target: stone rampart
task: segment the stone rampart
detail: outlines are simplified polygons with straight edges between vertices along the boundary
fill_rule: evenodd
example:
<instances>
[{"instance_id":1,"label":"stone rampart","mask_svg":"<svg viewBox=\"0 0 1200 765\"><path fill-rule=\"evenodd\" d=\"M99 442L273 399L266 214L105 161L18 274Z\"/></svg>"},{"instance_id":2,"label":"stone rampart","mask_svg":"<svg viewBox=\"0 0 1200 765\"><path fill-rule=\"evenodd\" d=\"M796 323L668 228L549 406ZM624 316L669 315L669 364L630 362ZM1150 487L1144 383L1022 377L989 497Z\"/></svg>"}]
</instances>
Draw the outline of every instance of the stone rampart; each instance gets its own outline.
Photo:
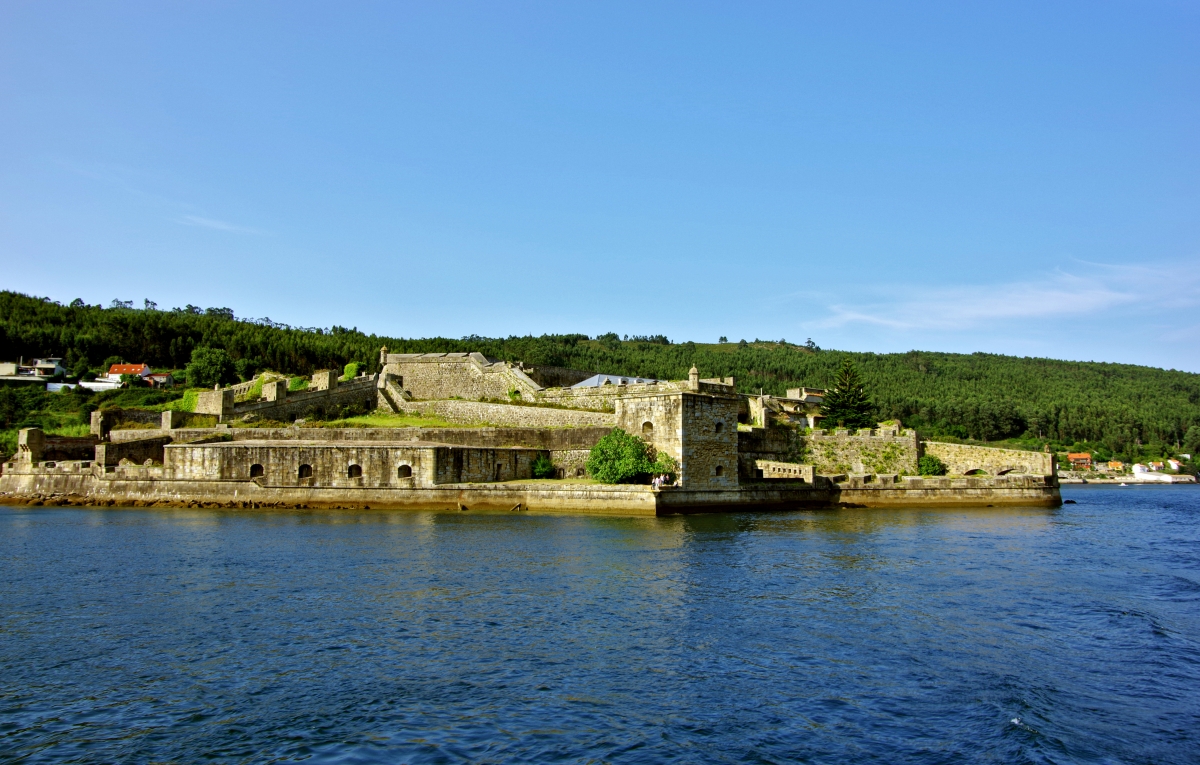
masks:
<instances>
[{"instance_id":1,"label":"stone rampart","mask_svg":"<svg viewBox=\"0 0 1200 765\"><path fill-rule=\"evenodd\" d=\"M111 408L92 412L90 416L90 431L92 435L102 439L107 437L111 430L131 427L135 429L148 426L161 426L163 413L154 411L131 409Z\"/></svg>"},{"instance_id":2,"label":"stone rampart","mask_svg":"<svg viewBox=\"0 0 1200 765\"><path fill-rule=\"evenodd\" d=\"M731 395L713 395L690 392L672 392L668 387L648 386L654 389L654 393L622 397L616 401L616 414L618 427L643 439L676 461L682 486L703 489L736 488L739 476L738 439L738 398Z\"/></svg>"},{"instance_id":3,"label":"stone rampart","mask_svg":"<svg viewBox=\"0 0 1200 765\"><path fill-rule=\"evenodd\" d=\"M148 460L155 463L162 463L164 458L164 447L173 441L173 437L168 435L164 436L159 435L116 443L100 443L94 447L94 459L96 464L108 467L120 465L124 459L141 466Z\"/></svg>"},{"instance_id":4,"label":"stone rampart","mask_svg":"<svg viewBox=\"0 0 1200 765\"><path fill-rule=\"evenodd\" d=\"M536 395L536 400L561 406L607 412L615 412L617 399L628 396L670 393L689 390L686 382L658 382L578 388L552 388L540 391Z\"/></svg>"},{"instance_id":5,"label":"stone rampart","mask_svg":"<svg viewBox=\"0 0 1200 765\"><path fill-rule=\"evenodd\" d=\"M220 417L227 417L232 414L236 399L233 389L218 389L208 391L202 391L198 394L195 409L195 413L214 415Z\"/></svg>"},{"instance_id":6,"label":"stone rampart","mask_svg":"<svg viewBox=\"0 0 1200 765\"><path fill-rule=\"evenodd\" d=\"M998 476L1010 474L1054 475L1054 454L1044 452L1004 449L970 445L925 441L922 445L925 454L937 457L947 465L950 474L965 475L978 472L987 475Z\"/></svg>"},{"instance_id":7,"label":"stone rampart","mask_svg":"<svg viewBox=\"0 0 1200 765\"><path fill-rule=\"evenodd\" d=\"M91 460L95 446L100 440L95 436L77 437L49 436L40 428L25 428L18 432L17 452L13 459L26 465L35 465L42 462L50 461Z\"/></svg>"},{"instance_id":8,"label":"stone rampart","mask_svg":"<svg viewBox=\"0 0 1200 765\"><path fill-rule=\"evenodd\" d=\"M243 418L249 415L259 419L285 422L304 417L316 419L336 418L345 407L368 411L377 408L377 392L375 377L356 377L351 381L339 382L331 376L320 383L330 387L287 393L282 399L254 401L236 404L225 416L225 420Z\"/></svg>"},{"instance_id":9,"label":"stone rampart","mask_svg":"<svg viewBox=\"0 0 1200 765\"><path fill-rule=\"evenodd\" d=\"M472 425L486 424L497 426L520 427L612 427L615 423L615 415L603 412L573 410L550 407L527 406L470 401L442 400L430 401L396 402L396 407L402 412L419 415L440 417L450 422Z\"/></svg>"},{"instance_id":10,"label":"stone rampart","mask_svg":"<svg viewBox=\"0 0 1200 765\"><path fill-rule=\"evenodd\" d=\"M767 480L781 479L800 480L810 483L814 482L814 474L815 470L813 465L783 462L768 460L755 460L755 478Z\"/></svg>"},{"instance_id":11,"label":"stone rampart","mask_svg":"<svg viewBox=\"0 0 1200 765\"><path fill-rule=\"evenodd\" d=\"M885 474L916 475L919 454L918 439L915 431L892 428L849 430L838 429L834 431L814 430L804 436L805 459L797 460L814 465L817 473L823 475L851 474Z\"/></svg>"},{"instance_id":12,"label":"stone rampart","mask_svg":"<svg viewBox=\"0 0 1200 765\"><path fill-rule=\"evenodd\" d=\"M807 457L803 432L791 427L756 427L749 429L738 429L738 443L739 475L748 480L758 478L758 462L762 460L793 464L805 463ZM750 401L756 401L758 397L752 397Z\"/></svg>"},{"instance_id":13,"label":"stone rampart","mask_svg":"<svg viewBox=\"0 0 1200 765\"><path fill-rule=\"evenodd\" d=\"M356 441L371 442L420 441L444 444L491 447L519 446L550 451L590 449L612 429L606 425L570 428L533 428L511 427L456 428L420 427L396 428L303 428L297 427L275 428L188 428L170 431L112 431L112 441L119 442L155 436L174 436L176 442L193 442L197 439L214 437L234 441L262 440L281 441L352 442Z\"/></svg>"},{"instance_id":14,"label":"stone rampart","mask_svg":"<svg viewBox=\"0 0 1200 765\"><path fill-rule=\"evenodd\" d=\"M430 354L387 354L382 374L399 378L397 384L409 398L420 400L436 400L458 398L474 401L486 399L507 399L513 391L525 400L534 401L534 394L542 388L522 370L507 362L490 360L478 353L434 353Z\"/></svg>"},{"instance_id":15,"label":"stone rampart","mask_svg":"<svg viewBox=\"0 0 1200 765\"><path fill-rule=\"evenodd\" d=\"M523 367L523 371L538 385L544 388L563 388L571 386L592 377L595 373L554 366L533 366L531 367Z\"/></svg>"}]
</instances>

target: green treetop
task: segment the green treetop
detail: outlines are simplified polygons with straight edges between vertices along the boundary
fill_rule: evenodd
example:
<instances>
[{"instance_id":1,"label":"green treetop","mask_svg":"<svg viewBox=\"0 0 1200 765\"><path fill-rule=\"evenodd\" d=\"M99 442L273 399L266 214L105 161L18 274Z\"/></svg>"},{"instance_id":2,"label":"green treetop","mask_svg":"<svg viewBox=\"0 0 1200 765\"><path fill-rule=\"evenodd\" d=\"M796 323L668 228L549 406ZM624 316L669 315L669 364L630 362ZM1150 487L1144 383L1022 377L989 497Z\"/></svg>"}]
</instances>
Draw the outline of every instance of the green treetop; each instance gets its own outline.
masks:
<instances>
[{"instance_id":1,"label":"green treetop","mask_svg":"<svg viewBox=\"0 0 1200 765\"><path fill-rule=\"evenodd\" d=\"M874 408L866 394L864 387L852 362L847 358L842 361L834 386L826 392L820 411L825 424L851 428L861 428L870 427L873 423Z\"/></svg>"}]
</instances>

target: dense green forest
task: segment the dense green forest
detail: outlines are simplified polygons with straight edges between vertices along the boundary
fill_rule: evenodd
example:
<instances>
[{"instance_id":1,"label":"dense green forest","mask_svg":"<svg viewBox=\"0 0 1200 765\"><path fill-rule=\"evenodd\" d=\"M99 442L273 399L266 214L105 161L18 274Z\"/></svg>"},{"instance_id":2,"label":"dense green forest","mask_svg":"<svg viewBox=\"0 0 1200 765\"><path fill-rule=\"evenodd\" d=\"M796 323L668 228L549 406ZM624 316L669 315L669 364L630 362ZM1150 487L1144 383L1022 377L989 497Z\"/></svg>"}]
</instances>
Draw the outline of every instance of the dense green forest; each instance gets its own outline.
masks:
<instances>
[{"instance_id":1,"label":"dense green forest","mask_svg":"<svg viewBox=\"0 0 1200 765\"><path fill-rule=\"evenodd\" d=\"M1010 439L1087 447L1101 455L1126 456L1175 451L1200 439L1200 375L1129 365L1011 357L979 353L967 355L917 351L899 354L850 353L778 342L674 343L661 336L625 339L612 333L594 338L579 334L494 338L485 337L408 339L375 336L344 328L295 328L265 320L236 319L230 309L187 307L161 311L149 302L142 309L116 300L108 307L61 302L0 291L0 360L60 355L74 375L99 370L113 360L147 363L157 368L184 369L196 347L226 348L244 378L263 368L300 375L357 361L377 372L379 347L386 346L393 352L478 351L498 359L666 379L683 379L694 363L704 377L735 376L739 391L783 394L789 386L831 386L844 357L852 360L881 419L896 418L928 435L988 441ZM0 427L13 428L22 408L0 402Z\"/></svg>"}]
</instances>

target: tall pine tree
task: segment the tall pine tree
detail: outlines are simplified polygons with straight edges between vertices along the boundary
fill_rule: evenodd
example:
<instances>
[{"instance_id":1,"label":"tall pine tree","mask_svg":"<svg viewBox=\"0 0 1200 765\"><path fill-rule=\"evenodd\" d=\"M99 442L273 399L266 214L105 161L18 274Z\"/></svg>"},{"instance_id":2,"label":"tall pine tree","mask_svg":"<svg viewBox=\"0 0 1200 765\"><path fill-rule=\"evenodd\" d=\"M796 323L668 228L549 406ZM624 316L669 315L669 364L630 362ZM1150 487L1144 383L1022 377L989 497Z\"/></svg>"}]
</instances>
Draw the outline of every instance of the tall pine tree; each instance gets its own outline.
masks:
<instances>
[{"instance_id":1,"label":"tall pine tree","mask_svg":"<svg viewBox=\"0 0 1200 765\"><path fill-rule=\"evenodd\" d=\"M828 427L837 426L852 428L864 428L873 426L874 408L867 396L864 387L852 362L847 357L842 361L834 387L826 391L819 413L824 417L823 424Z\"/></svg>"}]
</instances>

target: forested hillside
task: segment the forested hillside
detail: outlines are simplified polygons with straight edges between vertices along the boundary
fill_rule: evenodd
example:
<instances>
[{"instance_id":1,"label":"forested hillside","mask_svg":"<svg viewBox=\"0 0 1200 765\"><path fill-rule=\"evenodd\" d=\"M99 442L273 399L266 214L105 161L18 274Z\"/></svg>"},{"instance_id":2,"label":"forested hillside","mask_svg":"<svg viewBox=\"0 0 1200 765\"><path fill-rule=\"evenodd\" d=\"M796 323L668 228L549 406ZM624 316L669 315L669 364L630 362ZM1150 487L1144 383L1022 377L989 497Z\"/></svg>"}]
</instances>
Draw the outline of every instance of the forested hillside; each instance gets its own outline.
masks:
<instances>
[{"instance_id":1,"label":"forested hillside","mask_svg":"<svg viewBox=\"0 0 1200 765\"><path fill-rule=\"evenodd\" d=\"M245 377L262 368L300 374L359 361L376 370L380 345L396 352L478 351L502 359L612 373L672 379L684 378L693 363L705 377L734 376L740 391L783 394L788 386L829 386L843 356L852 357L882 418L898 418L930 435L979 439L1042 438L1065 444L1089 442L1113 454L1131 453L1137 444L1173 447L1200 436L1200 375L1129 365L1062 361L981 354L964 355L917 351L901 354L846 353L771 342L709 344L671 343L662 337L624 340L616 336L554 335L497 339L483 337L410 339L378 337L339 327L328 329L291 328L265 320L236 320L228 309L172 309L86 306L79 301L69 304L0 291L0 360L49 355L61 356L76 375L114 359L182 370L195 348L210 346L227 349Z\"/></svg>"}]
</instances>

